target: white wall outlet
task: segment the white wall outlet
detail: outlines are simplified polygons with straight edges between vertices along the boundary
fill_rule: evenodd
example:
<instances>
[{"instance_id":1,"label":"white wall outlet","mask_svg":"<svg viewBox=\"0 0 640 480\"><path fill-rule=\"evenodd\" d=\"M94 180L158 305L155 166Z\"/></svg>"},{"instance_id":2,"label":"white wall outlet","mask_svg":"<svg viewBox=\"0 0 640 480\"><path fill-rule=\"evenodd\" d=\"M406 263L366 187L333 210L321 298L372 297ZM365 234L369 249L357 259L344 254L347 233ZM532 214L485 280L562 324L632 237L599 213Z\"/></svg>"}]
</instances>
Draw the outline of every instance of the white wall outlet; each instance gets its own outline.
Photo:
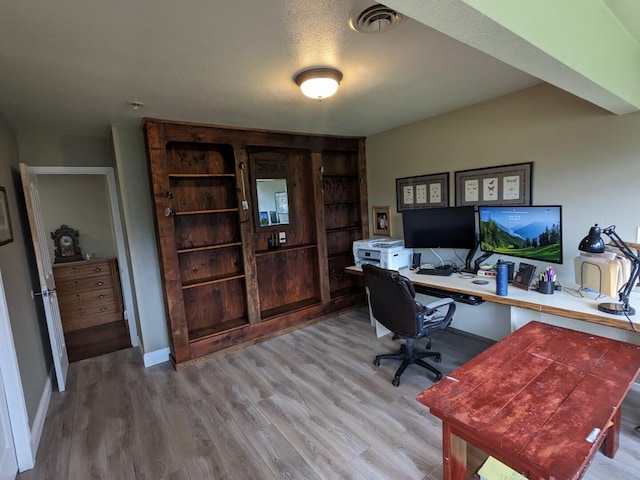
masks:
<instances>
[{"instance_id":1,"label":"white wall outlet","mask_svg":"<svg viewBox=\"0 0 640 480\"><path fill-rule=\"evenodd\" d=\"M284 232L279 232L279 243L281 244L286 243L286 233Z\"/></svg>"}]
</instances>

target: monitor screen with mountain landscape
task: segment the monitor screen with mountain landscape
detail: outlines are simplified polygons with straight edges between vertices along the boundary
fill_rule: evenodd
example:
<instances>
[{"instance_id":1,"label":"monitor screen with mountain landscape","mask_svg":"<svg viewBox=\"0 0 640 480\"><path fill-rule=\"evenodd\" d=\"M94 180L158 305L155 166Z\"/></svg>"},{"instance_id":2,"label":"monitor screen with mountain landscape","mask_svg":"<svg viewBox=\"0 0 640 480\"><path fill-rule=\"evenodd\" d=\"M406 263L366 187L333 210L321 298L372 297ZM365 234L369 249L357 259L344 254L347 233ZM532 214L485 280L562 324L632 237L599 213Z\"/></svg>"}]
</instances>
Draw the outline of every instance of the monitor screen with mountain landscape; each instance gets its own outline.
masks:
<instances>
[{"instance_id":1,"label":"monitor screen with mountain landscape","mask_svg":"<svg viewBox=\"0 0 640 480\"><path fill-rule=\"evenodd\" d=\"M552 263L562 263L562 231L561 224L562 210L561 206L526 206L518 207L496 206L479 206L479 223L480 247L482 251Z\"/></svg>"}]
</instances>

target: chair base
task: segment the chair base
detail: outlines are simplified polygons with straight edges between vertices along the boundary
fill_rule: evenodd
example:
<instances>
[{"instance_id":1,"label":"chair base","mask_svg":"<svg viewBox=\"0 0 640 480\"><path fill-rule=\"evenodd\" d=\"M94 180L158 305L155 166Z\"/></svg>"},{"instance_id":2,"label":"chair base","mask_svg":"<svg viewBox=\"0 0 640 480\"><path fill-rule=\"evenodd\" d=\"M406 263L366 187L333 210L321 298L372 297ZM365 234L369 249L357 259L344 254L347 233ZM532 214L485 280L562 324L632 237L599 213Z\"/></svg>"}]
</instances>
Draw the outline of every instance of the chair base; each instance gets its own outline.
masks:
<instances>
[{"instance_id":1,"label":"chair base","mask_svg":"<svg viewBox=\"0 0 640 480\"><path fill-rule=\"evenodd\" d=\"M409 365L416 364L432 372L435 376L434 381L439 381L442 377L442 373L433 366L422 360L424 358L432 358L436 362L441 362L441 354L437 352L424 351L416 352L414 348L414 338L408 338L405 344L400 347L400 351L396 353L377 355L374 360L373 364L378 367L381 359L389 359L402 360L402 364L398 368L392 381L392 385L398 387L400 383L400 378L402 374ZM430 339L426 347L430 349Z\"/></svg>"}]
</instances>

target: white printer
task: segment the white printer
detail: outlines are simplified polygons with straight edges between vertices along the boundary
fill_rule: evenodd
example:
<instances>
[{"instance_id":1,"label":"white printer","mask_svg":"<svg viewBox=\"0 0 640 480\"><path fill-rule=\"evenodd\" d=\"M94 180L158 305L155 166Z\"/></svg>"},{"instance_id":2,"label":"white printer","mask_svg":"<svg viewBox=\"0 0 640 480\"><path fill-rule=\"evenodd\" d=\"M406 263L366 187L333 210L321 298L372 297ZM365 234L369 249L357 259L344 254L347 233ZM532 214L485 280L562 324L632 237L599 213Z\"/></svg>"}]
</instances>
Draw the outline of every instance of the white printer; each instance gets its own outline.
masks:
<instances>
[{"instance_id":1,"label":"white printer","mask_svg":"<svg viewBox=\"0 0 640 480\"><path fill-rule=\"evenodd\" d=\"M404 268L408 268L411 262L413 250L404 248L402 240L386 239L375 238L371 239L358 240L353 242L353 253L356 266L361 266L365 263L371 263L383 268L391 270L398 270Z\"/></svg>"}]
</instances>

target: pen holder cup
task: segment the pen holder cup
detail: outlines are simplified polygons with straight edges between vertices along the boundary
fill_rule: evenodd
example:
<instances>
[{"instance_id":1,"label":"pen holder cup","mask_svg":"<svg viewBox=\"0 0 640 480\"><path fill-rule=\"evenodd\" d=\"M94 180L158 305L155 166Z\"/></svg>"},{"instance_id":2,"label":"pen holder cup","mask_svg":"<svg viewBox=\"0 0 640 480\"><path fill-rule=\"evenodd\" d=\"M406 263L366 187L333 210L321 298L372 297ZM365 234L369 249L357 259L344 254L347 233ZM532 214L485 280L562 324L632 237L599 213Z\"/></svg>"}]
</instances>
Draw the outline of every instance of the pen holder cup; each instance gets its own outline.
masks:
<instances>
[{"instance_id":1,"label":"pen holder cup","mask_svg":"<svg viewBox=\"0 0 640 480\"><path fill-rule=\"evenodd\" d=\"M555 282L547 281L540 281L538 284L538 289L539 293L546 294L553 294L555 290Z\"/></svg>"}]
</instances>

